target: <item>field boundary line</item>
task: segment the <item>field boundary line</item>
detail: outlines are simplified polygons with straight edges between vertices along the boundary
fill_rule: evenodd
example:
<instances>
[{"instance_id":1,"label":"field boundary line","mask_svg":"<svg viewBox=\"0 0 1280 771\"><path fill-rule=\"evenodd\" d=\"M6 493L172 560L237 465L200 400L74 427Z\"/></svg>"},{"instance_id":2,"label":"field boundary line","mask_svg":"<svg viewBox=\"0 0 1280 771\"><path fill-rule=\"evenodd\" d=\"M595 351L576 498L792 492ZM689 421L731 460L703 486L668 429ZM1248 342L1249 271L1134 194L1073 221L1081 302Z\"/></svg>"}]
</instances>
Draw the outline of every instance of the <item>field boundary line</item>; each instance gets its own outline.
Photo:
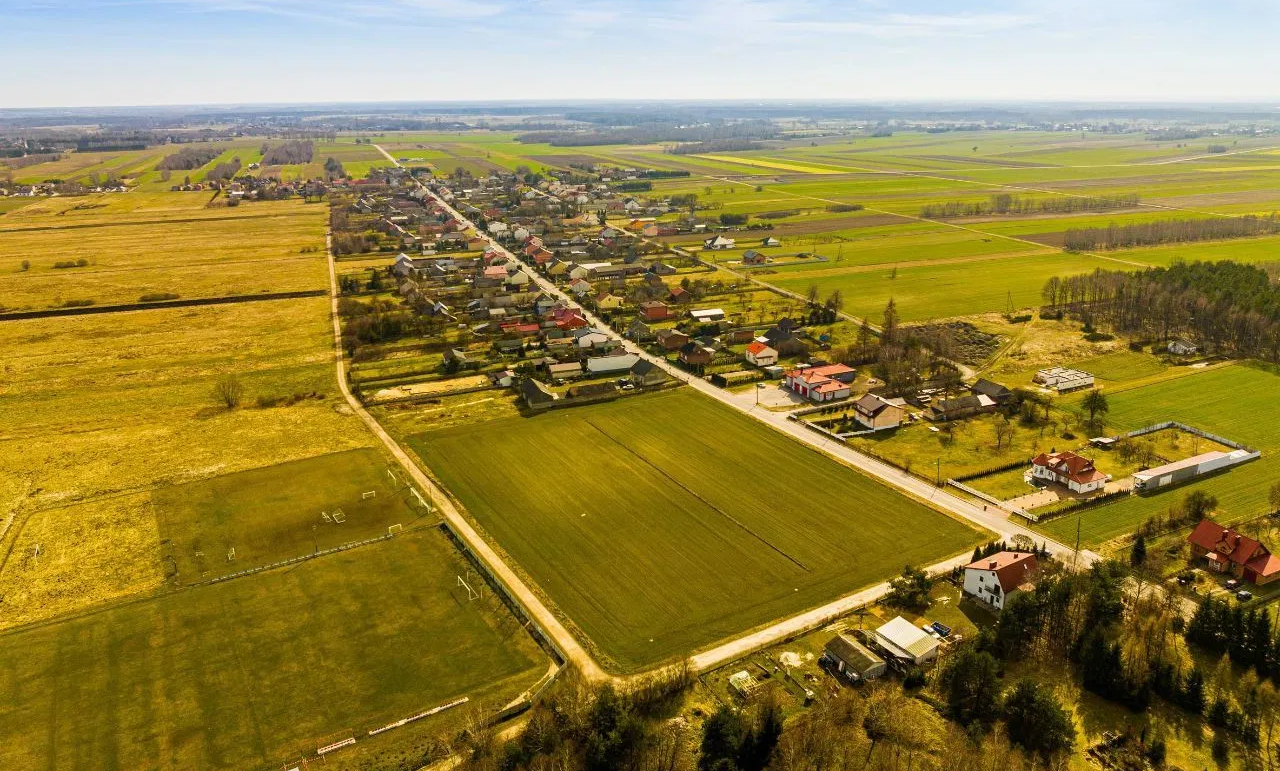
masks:
<instances>
[{"instance_id":1,"label":"field boundary line","mask_svg":"<svg viewBox=\"0 0 1280 771\"><path fill-rule=\"evenodd\" d=\"M322 289L261 294L166 300L142 303L110 305L56 308L33 311L24 311L0 313L0 322L18 320L142 311L159 309L209 306L214 305L322 297L329 293Z\"/></svg>"},{"instance_id":2,"label":"field boundary line","mask_svg":"<svg viewBox=\"0 0 1280 771\"><path fill-rule=\"evenodd\" d=\"M21 227L7 228L0 227L0 235L12 233L39 232L101 228L130 227L134 226L215 222L297 216L296 213L273 212L275 213L244 214L221 217L193 217L166 219L140 220L123 222L113 222L75 223L52 226Z\"/></svg>"},{"instance_id":3,"label":"field boundary line","mask_svg":"<svg viewBox=\"0 0 1280 771\"><path fill-rule=\"evenodd\" d=\"M728 520L772 550L776 552L806 572L813 572L806 565L769 541L742 522L713 504L659 467L651 461L606 432L589 419L584 421L603 436L630 454L662 476L721 516Z\"/></svg>"}]
</instances>

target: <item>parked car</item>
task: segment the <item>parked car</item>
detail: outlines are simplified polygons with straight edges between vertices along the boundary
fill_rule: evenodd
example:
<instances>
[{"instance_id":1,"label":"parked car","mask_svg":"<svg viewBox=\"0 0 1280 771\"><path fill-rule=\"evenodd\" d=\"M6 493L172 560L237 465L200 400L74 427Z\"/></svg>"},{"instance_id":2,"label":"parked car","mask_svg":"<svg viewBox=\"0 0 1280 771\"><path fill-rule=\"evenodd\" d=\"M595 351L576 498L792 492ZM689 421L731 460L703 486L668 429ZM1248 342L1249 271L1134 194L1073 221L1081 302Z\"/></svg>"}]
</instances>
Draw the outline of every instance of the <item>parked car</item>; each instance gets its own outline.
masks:
<instances>
[{"instance_id":1,"label":"parked car","mask_svg":"<svg viewBox=\"0 0 1280 771\"><path fill-rule=\"evenodd\" d=\"M1194 582L1195 578L1194 573L1184 573L1177 576L1177 580L1181 585L1186 586Z\"/></svg>"},{"instance_id":2,"label":"parked car","mask_svg":"<svg viewBox=\"0 0 1280 771\"><path fill-rule=\"evenodd\" d=\"M932 622L931 627L940 635L945 638L950 636L952 631L951 628L939 622Z\"/></svg>"},{"instance_id":3,"label":"parked car","mask_svg":"<svg viewBox=\"0 0 1280 771\"><path fill-rule=\"evenodd\" d=\"M1237 600L1244 602L1249 600L1253 598L1252 592L1243 589L1235 593Z\"/></svg>"},{"instance_id":4,"label":"parked car","mask_svg":"<svg viewBox=\"0 0 1280 771\"><path fill-rule=\"evenodd\" d=\"M1236 579L1230 579L1225 582L1225 588L1229 590L1235 590L1239 585L1239 581Z\"/></svg>"}]
</instances>

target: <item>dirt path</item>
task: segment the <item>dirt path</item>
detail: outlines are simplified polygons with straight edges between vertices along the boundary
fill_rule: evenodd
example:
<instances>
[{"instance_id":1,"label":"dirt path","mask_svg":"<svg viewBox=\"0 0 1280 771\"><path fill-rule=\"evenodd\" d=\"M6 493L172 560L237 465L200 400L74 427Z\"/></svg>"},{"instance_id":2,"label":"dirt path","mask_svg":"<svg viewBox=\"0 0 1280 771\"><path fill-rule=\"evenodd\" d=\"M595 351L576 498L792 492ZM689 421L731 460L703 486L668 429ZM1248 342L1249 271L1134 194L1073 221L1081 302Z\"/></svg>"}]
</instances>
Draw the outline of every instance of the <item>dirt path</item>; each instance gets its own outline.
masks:
<instances>
[{"instance_id":1,"label":"dirt path","mask_svg":"<svg viewBox=\"0 0 1280 771\"><path fill-rule=\"evenodd\" d=\"M541 600L503 559L484 541L441 489L434 483L364 407L350 390L345 371L340 320L338 309L339 292L330 235L327 239L328 266L331 287L331 312L334 336L336 374L340 389L348 405L362 420L412 479L428 496L455 533L466 543L473 555L483 563L565 658L590 679L605 679L607 675Z\"/></svg>"}]
</instances>

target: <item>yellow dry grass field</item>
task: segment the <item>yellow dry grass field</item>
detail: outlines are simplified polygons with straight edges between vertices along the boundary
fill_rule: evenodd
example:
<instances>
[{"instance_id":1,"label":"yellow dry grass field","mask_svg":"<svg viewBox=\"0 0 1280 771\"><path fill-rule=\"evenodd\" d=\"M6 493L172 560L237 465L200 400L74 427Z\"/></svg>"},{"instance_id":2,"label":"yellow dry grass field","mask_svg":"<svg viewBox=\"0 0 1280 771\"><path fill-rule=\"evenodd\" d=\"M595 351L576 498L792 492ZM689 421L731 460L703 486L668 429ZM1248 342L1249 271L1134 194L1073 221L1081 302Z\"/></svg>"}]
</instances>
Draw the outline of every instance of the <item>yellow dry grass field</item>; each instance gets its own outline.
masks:
<instances>
[{"instance_id":1,"label":"yellow dry grass field","mask_svg":"<svg viewBox=\"0 0 1280 771\"><path fill-rule=\"evenodd\" d=\"M0 301L9 310L42 309L90 300L97 305L138 302L143 296L192 298L322 289L328 284L323 254L325 225L324 209L297 201L283 201L197 209L138 209L122 212L114 202L103 203L102 208L66 208L40 205L40 213L22 209L0 229Z\"/></svg>"},{"instance_id":2,"label":"yellow dry grass field","mask_svg":"<svg viewBox=\"0 0 1280 771\"><path fill-rule=\"evenodd\" d=\"M0 629L41 620L61 612L159 588L164 580L158 525L149 493L136 493L109 497L67 507L34 512L11 532L8 556L0 570Z\"/></svg>"},{"instance_id":3,"label":"yellow dry grass field","mask_svg":"<svg viewBox=\"0 0 1280 771\"><path fill-rule=\"evenodd\" d=\"M12 559L0 565L0 590L6 623L52 616L92 605L103 597L139 591L155 579L156 550L146 547L153 523L124 524L145 514L142 508L122 510L136 493L145 493L158 484L179 483L373 444L371 437L342 401L334 381L327 297L217 306L0 322L0 487L0 550ZM79 560L119 577L94 594L61 590L70 579L52 566L26 589L29 607L18 608L2 588L23 581L23 549L34 548L33 536L43 539L41 548L66 556L67 571ZM216 380L233 372L245 388L242 406L232 411L218 405L212 394ZM121 518L122 528L89 526L105 509L85 506L105 506ZM258 397L294 403L258 407Z\"/></svg>"}]
</instances>

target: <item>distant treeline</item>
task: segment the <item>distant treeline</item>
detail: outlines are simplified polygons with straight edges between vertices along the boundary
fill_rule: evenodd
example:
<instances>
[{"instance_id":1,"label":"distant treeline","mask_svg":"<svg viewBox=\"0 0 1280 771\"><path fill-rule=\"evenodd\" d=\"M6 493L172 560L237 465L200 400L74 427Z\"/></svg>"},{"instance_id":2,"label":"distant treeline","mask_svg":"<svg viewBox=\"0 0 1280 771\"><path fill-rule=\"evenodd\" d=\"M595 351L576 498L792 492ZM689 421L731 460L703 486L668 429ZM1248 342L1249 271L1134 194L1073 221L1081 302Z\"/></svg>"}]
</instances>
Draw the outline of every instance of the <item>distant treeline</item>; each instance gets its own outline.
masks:
<instances>
[{"instance_id":1,"label":"distant treeline","mask_svg":"<svg viewBox=\"0 0 1280 771\"><path fill-rule=\"evenodd\" d=\"M741 122L712 125L690 126L659 124L645 124L627 128L597 129L582 131L562 131L534 132L518 136L517 141L524 143L546 143L555 146L587 146L617 144L653 144L665 142L707 142L730 139L766 139L778 136L778 128L770 121L745 121Z\"/></svg>"},{"instance_id":2,"label":"distant treeline","mask_svg":"<svg viewBox=\"0 0 1280 771\"><path fill-rule=\"evenodd\" d=\"M671 154L697 154L727 152L736 152L763 149L764 145L755 141L744 139L726 139L692 143L685 143L667 148L665 151Z\"/></svg>"},{"instance_id":3,"label":"distant treeline","mask_svg":"<svg viewBox=\"0 0 1280 771\"><path fill-rule=\"evenodd\" d=\"M205 180L210 182L217 181L230 180L234 178L241 168L241 161L239 157L235 157L229 162L224 162L217 165L206 175Z\"/></svg>"},{"instance_id":4,"label":"distant treeline","mask_svg":"<svg viewBox=\"0 0 1280 771\"><path fill-rule=\"evenodd\" d=\"M1266 217L1251 215L1239 217L1220 217L1197 219L1176 219L1093 228L1071 228L1065 232L1064 246L1067 250L1080 251L1099 249L1116 249L1172 243L1180 243L1249 237L1280 232L1280 218L1273 214Z\"/></svg>"},{"instance_id":5,"label":"distant treeline","mask_svg":"<svg viewBox=\"0 0 1280 771\"><path fill-rule=\"evenodd\" d=\"M997 194L990 197L987 201L971 202L949 202L925 205L921 211L921 217L933 219L1012 214L1063 213L1110 210L1137 206L1140 200L1137 194L1093 197L1024 198L1009 194Z\"/></svg>"},{"instance_id":6,"label":"distant treeline","mask_svg":"<svg viewBox=\"0 0 1280 771\"><path fill-rule=\"evenodd\" d=\"M657 179L680 178L691 176L691 172L687 170L648 170L641 173L640 176L647 179Z\"/></svg>"},{"instance_id":7,"label":"distant treeline","mask_svg":"<svg viewBox=\"0 0 1280 771\"><path fill-rule=\"evenodd\" d=\"M1043 301L1050 310L1068 313L1091 325L1105 325L1117 332L1145 339L1167 339L1174 336L1190 337L1206 346L1210 351L1280 362L1280 290L1265 270L1256 266L1225 261L1214 263L1178 263L1166 268L1154 268L1136 273L1098 270L1092 273L1048 280L1043 289Z\"/></svg>"},{"instance_id":8,"label":"distant treeline","mask_svg":"<svg viewBox=\"0 0 1280 771\"><path fill-rule=\"evenodd\" d=\"M652 182L645 180L629 180L611 184L612 189L619 192L642 192L651 191L653 187Z\"/></svg>"},{"instance_id":9,"label":"distant treeline","mask_svg":"<svg viewBox=\"0 0 1280 771\"><path fill-rule=\"evenodd\" d=\"M157 166L157 170L190 170L200 168L218 156L220 151L207 148L185 148L162 159Z\"/></svg>"},{"instance_id":10,"label":"distant treeline","mask_svg":"<svg viewBox=\"0 0 1280 771\"><path fill-rule=\"evenodd\" d=\"M58 153L49 153L47 154L36 154L19 157L10 157L6 159L6 165L12 169L20 169L25 167L47 162L59 160L62 156Z\"/></svg>"},{"instance_id":11,"label":"distant treeline","mask_svg":"<svg viewBox=\"0 0 1280 771\"><path fill-rule=\"evenodd\" d=\"M261 165L293 165L310 163L314 156L314 145L312 141L306 140L293 140L273 147L264 147Z\"/></svg>"}]
</instances>

